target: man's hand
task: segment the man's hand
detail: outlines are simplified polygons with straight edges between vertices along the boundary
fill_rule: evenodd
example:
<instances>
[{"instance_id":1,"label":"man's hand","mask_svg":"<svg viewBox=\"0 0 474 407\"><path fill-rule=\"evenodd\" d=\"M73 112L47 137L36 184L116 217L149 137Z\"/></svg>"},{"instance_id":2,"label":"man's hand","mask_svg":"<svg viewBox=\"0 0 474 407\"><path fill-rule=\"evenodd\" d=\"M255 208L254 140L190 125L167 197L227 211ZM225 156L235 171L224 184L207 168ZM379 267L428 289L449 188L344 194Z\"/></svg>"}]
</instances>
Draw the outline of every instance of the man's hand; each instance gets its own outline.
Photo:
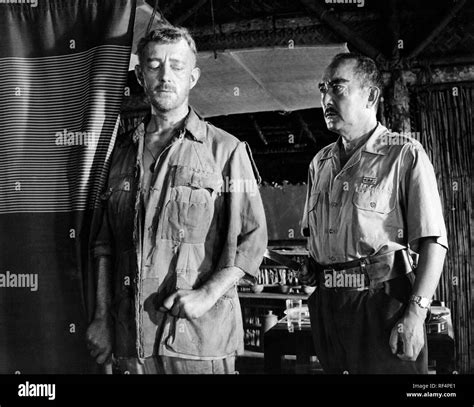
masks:
<instances>
[{"instance_id":1,"label":"man's hand","mask_svg":"<svg viewBox=\"0 0 474 407\"><path fill-rule=\"evenodd\" d=\"M312 271L309 265L309 263L310 259L308 259L308 260L304 262L297 276L299 282L304 285L311 286L316 286L317 282L317 278L316 275L313 270Z\"/></svg>"},{"instance_id":2,"label":"man's hand","mask_svg":"<svg viewBox=\"0 0 474 407\"><path fill-rule=\"evenodd\" d=\"M395 325L391 332L390 341L390 347L393 353L397 355L400 359L408 361L415 361L424 345L425 338L424 335L424 324L427 311L422 309L415 304L410 304L405 314ZM397 354L398 342L400 342L400 348Z\"/></svg>"},{"instance_id":3,"label":"man's hand","mask_svg":"<svg viewBox=\"0 0 474 407\"><path fill-rule=\"evenodd\" d=\"M230 266L222 269L216 272L200 287L194 290L184 289L179 289L164 300L162 305L160 311L165 312L169 312L175 317L191 319L199 318L212 308L221 297L245 275L244 271L239 268L234 266Z\"/></svg>"},{"instance_id":4,"label":"man's hand","mask_svg":"<svg viewBox=\"0 0 474 407\"><path fill-rule=\"evenodd\" d=\"M91 356L95 358L98 364L102 364L109 361L112 351L112 324L110 318L105 317L103 318L95 318L89 326L86 333L87 346L90 351Z\"/></svg>"},{"instance_id":5,"label":"man's hand","mask_svg":"<svg viewBox=\"0 0 474 407\"><path fill-rule=\"evenodd\" d=\"M182 289L178 290L164 300L162 307L160 307L160 311L165 312L169 311L171 315L181 318L193 319L201 317L203 315L214 306L217 301L203 286L201 288L193 290L188 290Z\"/></svg>"}]
</instances>

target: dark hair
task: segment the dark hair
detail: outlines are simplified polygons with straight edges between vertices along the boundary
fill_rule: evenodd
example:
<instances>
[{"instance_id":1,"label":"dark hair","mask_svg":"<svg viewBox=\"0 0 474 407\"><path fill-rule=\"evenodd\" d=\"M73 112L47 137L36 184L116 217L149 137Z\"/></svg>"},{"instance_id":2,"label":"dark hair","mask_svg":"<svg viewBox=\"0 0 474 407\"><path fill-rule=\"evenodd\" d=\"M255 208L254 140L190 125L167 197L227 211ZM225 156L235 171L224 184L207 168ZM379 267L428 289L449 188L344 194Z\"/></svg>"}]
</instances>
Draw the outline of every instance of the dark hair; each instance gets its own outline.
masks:
<instances>
[{"instance_id":1,"label":"dark hair","mask_svg":"<svg viewBox=\"0 0 474 407\"><path fill-rule=\"evenodd\" d=\"M183 39L187 42L193 53L197 58L197 51L194 39L186 28L169 25L165 25L157 29L150 31L147 35L140 39L137 48L137 53L140 64L142 63L144 55L144 51L147 45L152 42L159 43L173 43L178 42Z\"/></svg>"},{"instance_id":2,"label":"dark hair","mask_svg":"<svg viewBox=\"0 0 474 407\"><path fill-rule=\"evenodd\" d=\"M358 76L362 86L373 86L378 87L381 91L383 87L383 82L381 73L376 64L374 60L368 57L359 54L353 53L339 53L334 57L328 67L335 67L344 61L351 60L357 61L354 68L355 74Z\"/></svg>"}]
</instances>

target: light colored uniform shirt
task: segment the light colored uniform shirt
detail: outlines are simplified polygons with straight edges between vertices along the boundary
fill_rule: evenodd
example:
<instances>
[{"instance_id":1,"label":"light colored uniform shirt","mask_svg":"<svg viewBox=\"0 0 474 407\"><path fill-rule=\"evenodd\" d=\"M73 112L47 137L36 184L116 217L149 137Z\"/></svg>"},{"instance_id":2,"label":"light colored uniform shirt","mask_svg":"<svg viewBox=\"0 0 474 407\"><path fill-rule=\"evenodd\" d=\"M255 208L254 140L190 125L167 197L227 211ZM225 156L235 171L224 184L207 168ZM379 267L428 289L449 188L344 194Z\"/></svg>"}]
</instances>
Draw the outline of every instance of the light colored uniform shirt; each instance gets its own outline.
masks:
<instances>
[{"instance_id":1,"label":"light colored uniform shirt","mask_svg":"<svg viewBox=\"0 0 474 407\"><path fill-rule=\"evenodd\" d=\"M192 359L220 359L243 352L243 335L242 318L236 286L229 289L207 313L195 319L176 318L159 310L165 298L177 290L199 288L217 271L230 267L240 268L250 280L255 279L267 245L267 230L264 210L258 187L260 179L247 144L202 120L191 108L182 128L161 152L146 190L142 192L145 167L143 163L145 123L140 124L132 136L128 133L117 142L111 160L107 193L103 193L104 207L102 216L96 216L98 234L92 245L94 257L111 256L114 260L114 299L113 312L116 317L116 356L145 358L155 354Z\"/></svg>"},{"instance_id":2,"label":"light colored uniform shirt","mask_svg":"<svg viewBox=\"0 0 474 407\"><path fill-rule=\"evenodd\" d=\"M345 262L372 255L383 254L406 248L417 251L419 238L434 237L440 245L447 247L446 229L434 169L420 143L412 138L389 132L386 128L379 123L370 138L355 152L342 169L340 168L339 147L341 139L324 148L318 153L310 164L307 194L302 224L302 229L309 228L309 253L320 264L328 264Z\"/></svg>"}]
</instances>

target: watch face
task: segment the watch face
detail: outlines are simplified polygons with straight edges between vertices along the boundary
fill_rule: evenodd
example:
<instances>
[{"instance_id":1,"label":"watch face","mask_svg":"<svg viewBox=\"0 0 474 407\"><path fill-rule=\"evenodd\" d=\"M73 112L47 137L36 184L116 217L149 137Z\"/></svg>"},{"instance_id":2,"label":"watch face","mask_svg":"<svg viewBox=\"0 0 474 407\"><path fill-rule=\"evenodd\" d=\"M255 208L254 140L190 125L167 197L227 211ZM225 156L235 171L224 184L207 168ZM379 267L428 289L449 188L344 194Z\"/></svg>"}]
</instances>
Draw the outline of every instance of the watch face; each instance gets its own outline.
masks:
<instances>
[{"instance_id":1,"label":"watch face","mask_svg":"<svg viewBox=\"0 0 474 407\"><path fill-rule=\"evenodd\" d=\"M420 297L419 301L419 305L424 308L428 308L430 304L430 303L429 299L428 299L424 297Z\"/></svg>"}]
</instances>

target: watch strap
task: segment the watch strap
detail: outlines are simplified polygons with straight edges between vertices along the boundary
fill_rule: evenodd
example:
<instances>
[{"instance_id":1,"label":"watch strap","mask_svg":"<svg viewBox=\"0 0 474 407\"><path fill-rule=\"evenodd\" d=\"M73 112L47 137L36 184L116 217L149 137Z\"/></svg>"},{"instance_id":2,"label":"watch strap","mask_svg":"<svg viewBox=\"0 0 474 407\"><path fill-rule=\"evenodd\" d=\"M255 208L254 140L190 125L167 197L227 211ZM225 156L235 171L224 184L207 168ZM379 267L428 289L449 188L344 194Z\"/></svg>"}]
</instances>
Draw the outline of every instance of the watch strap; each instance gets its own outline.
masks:
<instances>
[{"instance_id":1,"label":"watch strap","mask_svg":"<svg viewBox=\"0 0 474 407\"><path fill-rule=\"evenodd\" d=\"M408 301L416 304L421 308L426 309L430 308L431 300L425 297L420 296L416 295L411 295Z\"/></svg>"}]
</instances>

